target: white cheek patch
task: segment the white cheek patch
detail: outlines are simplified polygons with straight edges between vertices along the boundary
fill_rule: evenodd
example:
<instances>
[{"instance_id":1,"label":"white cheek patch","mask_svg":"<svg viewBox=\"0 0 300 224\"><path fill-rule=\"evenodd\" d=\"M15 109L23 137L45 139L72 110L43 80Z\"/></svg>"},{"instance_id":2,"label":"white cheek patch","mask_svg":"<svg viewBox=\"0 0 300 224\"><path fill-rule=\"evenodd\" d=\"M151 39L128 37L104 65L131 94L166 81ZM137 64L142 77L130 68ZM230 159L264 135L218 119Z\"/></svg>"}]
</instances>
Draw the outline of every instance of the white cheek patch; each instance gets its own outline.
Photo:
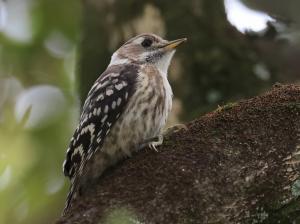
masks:
<instances>
[{"instance_id":1,"label":"white cheek patch","mask_svg":"<svg viewBox=\"0 0 300 224\"><path fill-rule=\"evenodd\" d=\"M145 51L147 52L144 52L141 54L139 56L140 59L144 59L148 57L146 56L149 56L149 52Z\"/></svg>"},{"instance_id":2,"label":"white cheek patch","mask_svg":"<svg viewBox=\"0 0 300 224\"><path fill-rule=\"evenodd\" d=\"M119 58L117 53L114 53L111 58L111 60L109 66L114 65L124 64L129 63L129 60L125 58ZM114 76L112 77L115 77L120 76L118 75Z\"/></svg>"}]
</instances>

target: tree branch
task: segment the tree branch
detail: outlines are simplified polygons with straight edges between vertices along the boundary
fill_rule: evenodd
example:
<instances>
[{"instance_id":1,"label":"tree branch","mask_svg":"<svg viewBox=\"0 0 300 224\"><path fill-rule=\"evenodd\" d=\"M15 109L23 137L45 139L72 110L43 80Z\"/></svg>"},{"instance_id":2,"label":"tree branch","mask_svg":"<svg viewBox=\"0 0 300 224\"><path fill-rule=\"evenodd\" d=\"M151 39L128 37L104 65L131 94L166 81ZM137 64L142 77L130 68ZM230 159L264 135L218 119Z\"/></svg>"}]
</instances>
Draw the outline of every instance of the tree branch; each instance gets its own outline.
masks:
<instances>
[{"instance_id":1,"label":"tree branch","mask_svg":"<svg viewBox=\"0 0 300 224\"><path fill-rule=\"evenodd\" d=\"M97 185L92 187L87 194L75 202L70 212L58 220L56 224L79 223L112 223L112 220L121 219L123 223L279 223L289 223L300 221L300 180L299 176L300 162L300 86L292 85L277 85L268 93L248 100L244 100L238 103L226 105L188 124L188 130L183 130L170 136L159 149L159 153L145 149L106 172Z\"/></svg>"}]
</instances>

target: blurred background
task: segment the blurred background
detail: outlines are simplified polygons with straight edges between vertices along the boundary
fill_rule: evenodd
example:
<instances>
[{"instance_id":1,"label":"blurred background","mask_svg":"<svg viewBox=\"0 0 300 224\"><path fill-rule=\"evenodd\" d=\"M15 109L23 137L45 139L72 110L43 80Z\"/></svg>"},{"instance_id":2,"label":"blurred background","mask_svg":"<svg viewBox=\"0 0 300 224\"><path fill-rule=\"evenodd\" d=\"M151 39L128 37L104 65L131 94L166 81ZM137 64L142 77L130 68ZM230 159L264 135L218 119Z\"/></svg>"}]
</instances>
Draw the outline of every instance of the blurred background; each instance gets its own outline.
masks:
<instances>
[{"instance_id":1,"label":"blurred background","mask_svg":"<svg viewBox=\"0 0 300 224\"><path fill-rule=\"evenodd\" d=\"M267 90L276 82L287 83L299 83L300 33L299 0L286 0L283 5L282 0L189 0L168 1L164 0L84 0L80 1L68 0L0 0L0 223L32 224L39 223L53 223L59 216L63 207L69 184L62 174L62 165L69 140L77 124L81 106L91 85L107 66L111 55L125 40L143 32L152 32L171 40L176 38L187 37L189 41L179 49L171 65L169 76L175 94L174 108L168 124L190 121L222 105L259 94Z\"/></svg>"}]
</instances>

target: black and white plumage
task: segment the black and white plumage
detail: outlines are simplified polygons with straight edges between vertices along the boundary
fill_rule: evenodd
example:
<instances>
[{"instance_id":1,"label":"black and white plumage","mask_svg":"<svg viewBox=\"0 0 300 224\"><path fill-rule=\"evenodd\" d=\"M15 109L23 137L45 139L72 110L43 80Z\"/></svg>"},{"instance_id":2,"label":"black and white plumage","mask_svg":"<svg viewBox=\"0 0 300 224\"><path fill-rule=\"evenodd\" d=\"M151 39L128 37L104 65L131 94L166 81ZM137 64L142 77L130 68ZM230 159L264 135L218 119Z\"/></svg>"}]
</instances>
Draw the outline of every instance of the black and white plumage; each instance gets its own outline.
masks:
<instances>
[{"instance_id":1,"label":"black and white plumage","mask_svg":"<svg viewBox=\"0 0 300 224\"><path fill-rule=\"evenodd\" d=\"M111 66L100 76L91 89L85 102L80 119L80 124L76 129L69 146L63 168L64 168L64 174L72 179L79 168L84 158L87 159L92 156L94 152L101 148L104 139L123 111L128 100L132 95L136 88L137 70L137 66L128 64L130 65L118 66Z\"/></svg>"},{"instance_id":2,"label":"black and white plumage","mask_svg":"<svg viewBox=\"0 0 300 224\"><path fill-rule=\"evenodd\" d=\"M166 122L167 117L172 105L172 91L167 78L167 71L176 47L187 39L181 39L169 42L153 34L143 34L131 39L118 49L112 56L111 62L106 70L96 81L89 92L86 100L84 104L79 124L71 140L63 167L65 175L69 177L71 181L71 187L68 197L65 212L69 207L72 199L82 192L109 167L117 162L124 157L130 156L131 153L139 149L141 145L149 144L153 147L162 142L147 142L147 140L160 135L162 129Z\"/></svg>"}]
</instances>

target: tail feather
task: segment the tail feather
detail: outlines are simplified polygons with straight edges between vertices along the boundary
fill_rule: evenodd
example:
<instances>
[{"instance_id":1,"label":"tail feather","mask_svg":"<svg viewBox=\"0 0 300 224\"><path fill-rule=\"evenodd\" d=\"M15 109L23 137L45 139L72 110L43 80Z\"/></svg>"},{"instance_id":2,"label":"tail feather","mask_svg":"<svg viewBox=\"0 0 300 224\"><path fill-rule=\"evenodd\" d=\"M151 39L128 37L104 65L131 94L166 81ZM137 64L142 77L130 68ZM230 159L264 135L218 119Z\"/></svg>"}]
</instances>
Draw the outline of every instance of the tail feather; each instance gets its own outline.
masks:
<instances>
[{"instance_id":1,"label":"tail feather","mask_svg":"<svg viewBox=\"0 0 300 224\"><path fill-rule=\"evenodd\" d=\"M75 199L76 199L77 195L77 187L75 187L76 185L75 186L73 182L70 187L70 189L66 199L65 206L62 214L65 215L71 207L72 204Z\"/></svg>"},{"instance_id":2,"label":"tail feather","mask_svg":"<svg viewBox=\"0 0 300 224\"><path fill-rule=\"evenodd\" d=\"M74 175L73 173L73 178L71 178L71 184L69 192L67 196L67 197L64 210L63 211L63 215L65 215L71 207L73 202L78 195L78 190L80 185L80 181L82 178L83 168L84 168L87 161L84 157L78 169L76 169Z\"/></svg>"}]
</instances>

